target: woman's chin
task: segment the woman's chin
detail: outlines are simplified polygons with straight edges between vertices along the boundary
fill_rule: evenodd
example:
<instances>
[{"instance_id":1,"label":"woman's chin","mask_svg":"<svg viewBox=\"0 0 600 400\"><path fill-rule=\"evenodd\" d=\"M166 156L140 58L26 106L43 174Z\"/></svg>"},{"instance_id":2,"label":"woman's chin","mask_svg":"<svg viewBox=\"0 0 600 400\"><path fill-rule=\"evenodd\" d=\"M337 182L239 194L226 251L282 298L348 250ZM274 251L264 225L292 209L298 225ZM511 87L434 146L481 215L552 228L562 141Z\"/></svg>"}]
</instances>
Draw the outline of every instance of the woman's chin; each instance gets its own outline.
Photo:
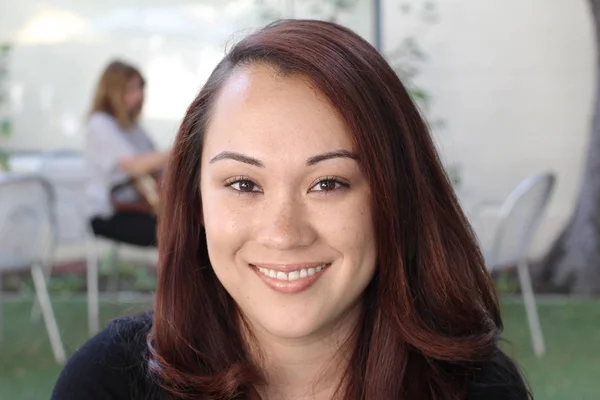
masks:
<instances>
[{"instance_id":1,"label":"woman's chin","mask_svg":"<svg viewBox=\"0 0 600 400\"><path fill-rule=\"evenodd\" d=\"M293 317L285 313L282 314L272 313L266 318L261 318L256 321L262 335L275 340L279 339L286 340L299 340L306 339L317 336L320 332L324 330L324 324L316 320L318 319L307 318L306 315L301 317Z\"/></svg>"},{"instance_id":2,"label":"woman's chin","mask_svg":"<svg viewBox=\"0 0 600 400\"><path fill-rule=\"evenodd\" d=\"M251 313L245 313L250 328L259 340L285 340L289 341L310 340L321 340L328 337L340 335L344 337L356 322L360 308L352 306L343 309L327 309L327 303L321 302L315 302L315 304L289 304L285 307L254 308Z\"/></svg>"}]
</instances>

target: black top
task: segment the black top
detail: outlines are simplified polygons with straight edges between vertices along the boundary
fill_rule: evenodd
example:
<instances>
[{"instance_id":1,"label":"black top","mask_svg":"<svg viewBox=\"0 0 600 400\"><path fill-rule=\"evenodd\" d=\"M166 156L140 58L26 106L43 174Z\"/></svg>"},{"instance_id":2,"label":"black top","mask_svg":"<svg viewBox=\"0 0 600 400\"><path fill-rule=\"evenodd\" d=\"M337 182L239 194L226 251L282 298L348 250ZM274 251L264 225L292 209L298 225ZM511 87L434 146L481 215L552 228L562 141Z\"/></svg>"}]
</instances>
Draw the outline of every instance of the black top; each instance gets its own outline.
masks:
<instances>
[{"instance_id":1,"label":"black top","mask_svg":"<svg viewBox=\"0 0 600 400\"><path fill-rule=\"evenodd\" d=\"M148 313L136 316L117 319L74 353L58 378L51 400L126 400L158 399L160 388L148 376L146 367L147 353L146 337L152 325L152 314ZM466 400L525 400L529 399L526 387L512 361L499 350L496 358L485 367L479 370L475 375Z\"/></svg>"}]
</instances>

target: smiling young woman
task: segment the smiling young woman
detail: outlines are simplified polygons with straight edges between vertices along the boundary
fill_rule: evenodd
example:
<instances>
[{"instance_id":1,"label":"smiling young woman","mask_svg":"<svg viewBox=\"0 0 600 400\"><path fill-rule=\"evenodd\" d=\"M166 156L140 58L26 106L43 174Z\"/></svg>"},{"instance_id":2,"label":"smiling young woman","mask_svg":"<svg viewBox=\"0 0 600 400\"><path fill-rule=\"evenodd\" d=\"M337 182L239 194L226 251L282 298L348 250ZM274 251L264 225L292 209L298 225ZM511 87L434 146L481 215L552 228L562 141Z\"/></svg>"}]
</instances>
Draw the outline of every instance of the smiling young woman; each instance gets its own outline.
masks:
<instances>
[{"instance_id":1,"label":"smiling young woman","mask_svg":"<svg viewBox=\"0 0 600 400\"><path fill-rule=\"evenodd\" d=\"M160 269L154 312L116 321L74 354L57 382L53 399L102 398L379 400L386 399L525 399L530 396L514 364L497 347L502 325L495 292L475 240L443 170L423 120L397 76L375 49L351 31L328 22L289 20L274 23L242 40L225 56L189 108L177 136L165 182L159 232Z\"/></svg>"}]
</instances>

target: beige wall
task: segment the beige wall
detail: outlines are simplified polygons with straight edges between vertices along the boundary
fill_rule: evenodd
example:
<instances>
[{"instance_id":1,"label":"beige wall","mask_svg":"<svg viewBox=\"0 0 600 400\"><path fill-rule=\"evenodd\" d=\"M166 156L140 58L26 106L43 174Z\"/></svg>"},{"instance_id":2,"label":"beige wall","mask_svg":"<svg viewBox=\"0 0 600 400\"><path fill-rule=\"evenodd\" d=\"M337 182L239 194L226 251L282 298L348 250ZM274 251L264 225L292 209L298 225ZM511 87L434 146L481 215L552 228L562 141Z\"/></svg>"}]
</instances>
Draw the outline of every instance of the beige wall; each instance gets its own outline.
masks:
<instances>
[{"instance_id":1,"label":"beige wall","mask_svg":"<svg viewBox=\"0 0 600 400\"><path fill-rule=\"evenodd\" d=\"M538 253L546 247L571 212L580 182L582 163L584 159L593 96L595 59L592 26L586 0L439 0L439 21L423 30L423 42L430 61L425 65L421 81L431 92L434 98L433 113L446 121L446 127L435 133L445 160L462 164L464 172L463 185L458 194L468 206L481 199L501 199L526 175L550 169L558 173L558 187L535 249ZM385 35L392 38L397 31L394 24L394 14L387 13ZM393 40L388 40L386 46L393 45Z\"/></svg>"}]
</instances>

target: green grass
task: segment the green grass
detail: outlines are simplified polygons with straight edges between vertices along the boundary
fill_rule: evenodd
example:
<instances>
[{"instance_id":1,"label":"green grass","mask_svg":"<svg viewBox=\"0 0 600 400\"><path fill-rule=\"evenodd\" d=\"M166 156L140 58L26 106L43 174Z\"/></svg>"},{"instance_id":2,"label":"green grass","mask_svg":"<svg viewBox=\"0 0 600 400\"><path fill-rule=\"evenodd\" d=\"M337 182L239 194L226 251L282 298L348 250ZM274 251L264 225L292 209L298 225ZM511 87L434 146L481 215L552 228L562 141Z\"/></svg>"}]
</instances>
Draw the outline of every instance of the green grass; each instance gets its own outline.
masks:
<instances>
[{"instance_id":1,"label":"green grass","mask_svg":"<svg viewBox=\"0 0 600 400\"><path fill-rule=\"evenodd\" d=\"M30 312L33 301L29 299L6 301L3 305L4 338L0 345L0 399L23 400L34 400L48 399L61 368L55 363L52 353L43 321L35 322L30 322ZM73 300L65 299L53 301L54 310L56 315L67 355L71 355L87 338L87 303L82 299ZM101 322L102 326L117 316L126 315L142 311L150 306L150 302L143 304L101 304Z\"/></svg>"},{"instance_id":2,"label":"green grass","mask_svg":"<svg viewBox=\"0 0 600 400\"><path fill-rule=\"evenodd\" d=\"M539 309L548 348L548 354L540 360L533 356L523 307L520 303L506 302L503 307L506 329L506 351L516 359L525 372L526 377L532 387L536 400L600 400L600 300L558 302L541 302ZM4 305L4 339L0 344L0 399L23 400L48 398L60 369L54 362L44 327L42 322L31 323L29 319L31 300L8 300ZM86 305L83 300L56 299L54 305L68 354L70 354L87 339L87 322ZM150 305L145 303L113 305L102 302L101 313L103 324L116 316L130 314L143 310Z\"/></svg>"},{"instance_id":3,"label":"green grass","mask_svg":"<svg viewBox=\"0 0 600 400\"><path fill-rule=\"evenodd\" d=\"M505 327L505 338L510 342L505 347L506 352L517 360L533 390L535 399L546 400L600 400L600 300L574 300L565 302L543 301L539 305L539 313L548 353L541 359L536 358L533 354L523 306L519 303L505 303L503 308Z\"/></svg>"}]
</instances>

